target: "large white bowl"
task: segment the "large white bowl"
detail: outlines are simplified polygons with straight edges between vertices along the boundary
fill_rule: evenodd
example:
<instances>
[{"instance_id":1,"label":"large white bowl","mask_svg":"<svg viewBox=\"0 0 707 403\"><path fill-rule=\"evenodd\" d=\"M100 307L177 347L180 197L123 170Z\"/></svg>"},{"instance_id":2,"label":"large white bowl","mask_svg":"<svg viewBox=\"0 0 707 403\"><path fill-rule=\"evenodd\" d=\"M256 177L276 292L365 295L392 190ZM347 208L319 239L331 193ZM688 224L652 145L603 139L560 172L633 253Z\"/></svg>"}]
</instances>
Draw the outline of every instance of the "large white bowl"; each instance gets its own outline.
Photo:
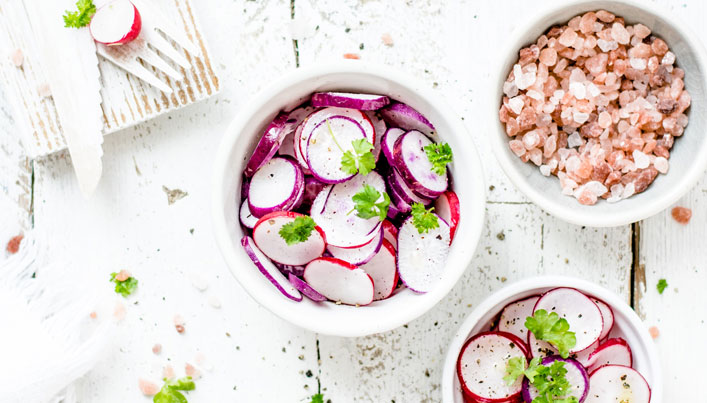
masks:
<instances>
[{"instance_id":1,"label":"large white bowl","mask_svg":"<svg viewBox=\"0 0 707 403\"><path fill-rule=\"evenodd\" d=\"M479 332L487 329L491 322L507 304L533 295L537 295L556 287L567 287L574 288L604 301L613 309L615 324L610 337L621 337L627 341L633 353L633 367L643 375L650 385L652 394L651 403L662 403L663 383L661 368L656 347L646 327L631 307L615 294L596 284L577 278L561 276L543 276L530 278L513 283L492 294L473 310L457 331L449 347L444 364L442 383L443 401L447 403L464 403L456 368L457 359L464 342Z\"/></svg>"},{"instance_id":2,"label":"large white bowl","mask_svg":"<svg viewBox=\"0 0 707 403\"><path fill-rule=\"evenodd\" d=\"M495 66L487 113L493 121L492 140L495 155L508 177L525 195L547 212L573 224L600 227L625 225L651 216L667 208L692 188L702 176L707 166L707 116L704 112L707 89L707 56L698 36L691 31L668 11L662 10L650 2L581 0L558 2L549 7L539 15L528 19L528 23L516 29L502 55L502 59ZM628 24L642 23L651 29L653 33L665 40L676 55L677 64L685 71L685 85L693 99L688 114L690 121L682 137L677 138L671 151L669 174L660 176L642 193L613 204L608 203L602 200L593 206L580 205L574 197L562 195L558 180L555 176L544 177L534 164L523 162L511 152L503 125L497 117L503 94L502 86L518 57L518 50L533 42L550 27L557 24L564 24L573 17L585 12L604 9L624 18Z\"/></svg>"},{"instance_id":3,"label":"large white bowl","mask_svg":"<svg viewBox=\"0 0 707 403\"><path fill-rule=\"evenodd\" d=\"M461 120L439 97L424 84L398 71L354 61L325 66L300 69L286 75L247 103L225 133L216 158L213 189L212 214L216 240L230 270L246 291L259 303L283 319L308 330L325 334L354 337L387 331L400 326L418 317L430 309L448 293L464 272L470 262L479 239L484 220L485 206L485 189L482 169L476 150ZM454 162L450 167L454 190L460 199L461 217L443 277L431 293L416 294L406 289L385 300L363 307L355 307L328 303L315 303L305 298L301 303L287 299L257 270L240 245L243 232L239 224L238 211L241 183L241 173L266 124L281 110L288 110L301 103L314 92L331 90L383 94L409 104L427 117L436 127L439 139L450 144L454 153Z\"/></svg>"}]
</instances>

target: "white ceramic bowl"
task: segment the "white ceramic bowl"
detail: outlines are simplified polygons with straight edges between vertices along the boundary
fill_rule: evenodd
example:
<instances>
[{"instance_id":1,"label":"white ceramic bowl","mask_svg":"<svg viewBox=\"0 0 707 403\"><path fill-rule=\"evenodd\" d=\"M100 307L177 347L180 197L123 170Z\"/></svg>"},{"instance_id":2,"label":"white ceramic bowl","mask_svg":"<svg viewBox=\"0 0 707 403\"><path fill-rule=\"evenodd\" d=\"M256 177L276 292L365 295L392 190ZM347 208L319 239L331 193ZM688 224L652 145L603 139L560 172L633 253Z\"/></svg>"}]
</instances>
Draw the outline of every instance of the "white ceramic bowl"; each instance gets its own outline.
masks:
<instances>
[{"instance_id":1,"label":"white ceramic bowl","mask_svg":"<svg viewBox=\"0 0 707 403\"><path fill-rule=\"evenodd\" d=\"M464 342L481 331L488 329L489 324L501 311L509 303L559 287L571 287L602 300L612 307L615 318L615 322L611 337L622 337L629 343L633 356L633 367L641 373L649 383L652 392L651 403L662 403L663 384L661 368L656 347L646 327L630 306L615 294L598 285L578 278L559 276L544 276L530 278L513 283L492 294L471 312L454 336L447 353L444 365L442 383L443 403L464 403L456 370L457 359Z\"/></svg>"},{"instance_id":2,"label":"white ceramic bowl","mask_svg":"<svg viewBox=\"0 0 707 403\"><path fill-rule=\"evenodd\" d=\"M464 272L471 260L481 233L485 210L485 190L483 172L476 150L460 118L427 86L398 71L354 61L325 66L300 69L288 74L245 104L225 134L216 159L212 206L212 216L216 240L230 270L243 287L254 299L281 318L306 329L325 334L354 337L387 331L405 324L426 312L448 293ZM243 233L239 224L238 211L241 183L241 173L266 124L281 110L288 110L300 104L314 92L331 90L383 94L409 104L423 114L435 125L440 140L450 143L454 153L454 162L449 169L454 180L453 188L460 200L461 218L446 266L444 276L433 291L425 294L416 294L406 289L385 300L363 307L355 307L328 303L315 303L305 298L301 303L287 299L257 270L240 245Z\"/></svg>"},{"instance_id":3,"label":"white ceramic bowl","mask_svg":"<svg viewBox=\"0 0 707 403\"><path fill-rule=\"evenodd\" d=\"M704 112L707 89L707 56L698 36L689 30L686 24L649 2L593 0L555 2L537 17L529 18L527 24L516 29L495 68L487 114L494 120L492 142L496 157L509 178L525 195L547 212L574 224L599 227L624 225L649 217L667 208L692 188L702 176L707 166L707 116ZM642 23L651 29L653 33L665 40L676 55L677 64L685 71L685 85L693 99L688 114L690 121L682 137L677 138L671 151L669 171L667 175L661 175L642 193L613 204L608 203L602 200L593 206L580 205L574 197L562 195L558 180L555 176L545 177L534 164L523 162L511 152L503 125L497 117L503 94L502 86L518 57L518 50L533 42L550 27L557 24L564 24L570 19L585 12L604 9L624 18L628 24Z\"/></svg>"}]
</instances>

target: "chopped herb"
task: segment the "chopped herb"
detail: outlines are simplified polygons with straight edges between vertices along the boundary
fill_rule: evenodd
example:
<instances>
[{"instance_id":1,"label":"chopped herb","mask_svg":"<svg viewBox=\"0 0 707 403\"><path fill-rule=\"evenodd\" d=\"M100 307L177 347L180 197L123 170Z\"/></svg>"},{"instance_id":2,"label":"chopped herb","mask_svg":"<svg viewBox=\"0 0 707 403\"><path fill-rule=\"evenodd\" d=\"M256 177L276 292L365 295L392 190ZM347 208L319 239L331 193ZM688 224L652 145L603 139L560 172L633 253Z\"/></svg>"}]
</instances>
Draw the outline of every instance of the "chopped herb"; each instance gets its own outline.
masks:
<instances>
[{"instance_id":1,"label":"chopped herb","mask_svg":"<svg viewBox=\"0 0 707 403\"><path fill-rule=\"evenodd\" d=\"M663 294L663 293L668 286L668 284L666 280L664 279L660 279L657 284L657 292L658 290L659 294Z\"/></svg>"},{"instance_id":2,"label":"chopped herb","mask_svg":"<svg viewBox=\"0 0 707 403\"><path fill-rule=\"evenodd\" d=\"M90 24L92 16L95 14L97 9L92 0L78 0L76 3L77 11L71 11L67 10L63 16L65 27L70 28L79 28L84 27Z\"/></svg>"},{"instance_id":3,"label":"chopped herb","mask_svg":"<svg viewBox=\"0 0 707 403\"><path fill-rule=\"evenodd\" d=\"M571 391L571 386L566 377L567 372L564 361L555 361L548 366L542 365L540 357L533 358L526 369L526 360L522 357L515 357L508 360L506 368L506 375L504 379L509 386L516 382L520 376L527 377L530 383L537 389L538 395L531 403L578 403L577 397L566 397Z\"/></svg>"},{"instance_id":4,"label":"chopped herb","mask_svg":"<svg viewBox=\"0 0 707 403\"><path fill-rule=\"evenodd\" d=\"M419 203L412 203L412 213L413 224L417 229L420 234L425 233L432 229L438 228L439 226L438 218L434 213L433 215L434 207L426 209L423 204Z\"/></svg>"},{"instance_id":5,"label":"chopped herb","mask_svg":"<svg viewBox=\"0 0 707 403\"><path fill-rule=\"evenodd\" d=\"M306 241L310 236L316 225L314 221L311 217L302 215L304 216L299 216L293 221L282 226L279 232L279 234L286 242L288 246L289 246Z\"/></svg>"},{"instance_id":6,"label":"chopped herb","mask_svg":"<svg viewBox=\"0 0 707 403\"><path fill-rule=\"evenodd\" d=\"M560 355L564 358L569 357L569 350L576 345L576 340L575 333L569 330L570 326L567 320L559 317L557 313L553 312L549 313L544 309L540 309L526 319L525 326L539 340L546 341L558 349Z\"/></svg>"},{"instance_id":7,"label":"chopped herb","mask_svg":"<svg viewBox=\"0 0 707 403\"><path fill-rule=\"evenodd\" d=\"M165 379L165 383L159 392L154 396L153 401L155 403L188 403L187 398L179 391L189 391L195 389L195 385L191 377L185 377L175 380L169 380Z\"/></svg>"},{"instance_id":8,"label":"chopped herb","mask_svg":"<svg viewBox=\"0 0 707 403\"><path fill-rule=\"evenodd\" d=\"M323 396L323 394L319 393L312 395L311 402L309 403L324 403Z\"/></svg>"},{"instance_id":9,"label":"chopped herb","mask_svg":"<svg viewBox=\"0 0 707 403\"><path fill-rule=\"evenodd\" d=\"M372 185L365 184L362 190L355 194L352 198L355 204L353 211L356 210L358 216L364 219L369 219L374 217L378 217L382 221L386 219L390 202L389 196L384 192L378 192Z\"/></svg>"},{"instance_id":10,"label":"chopped herb","mask_svg":"<svg viewBox=\"0 0 707 403\"><path fill-rule=\"evenodd\" d=\"M446 168L447 164L451 163L453 157L451 147L446 143L439 144L433 143L423 147L432 166L432 171L438 175L444 175L446 172Z\"/></svg>"},{"instance_id":11,"label":"chopped herb","mask_svg":"<svg viewBox=\"0 0 707 403\"><path fill-rule=\"evenodd\" d=\"M352 144L354 151L349 150L344 153L341 160L341 170L350 174L360 173L365 176L374 169L376 164L374 155L371 151L374 147L370 142L365 139L352 140Z\"/></svg>"},{"instance_id":12,"label":"chopped herb","mask_svg":"<svg viewBox=\"0 0 707 403\"><path fill-rule=\"evenodd\" d=\"M111 275L111 281L115 283L115 292L123 296L123 297L127 297L133 293L136 289L138 285L138 280L131 276L122 281L115 278L120 273L112 272Z\"/></svg>"}]
</instances>

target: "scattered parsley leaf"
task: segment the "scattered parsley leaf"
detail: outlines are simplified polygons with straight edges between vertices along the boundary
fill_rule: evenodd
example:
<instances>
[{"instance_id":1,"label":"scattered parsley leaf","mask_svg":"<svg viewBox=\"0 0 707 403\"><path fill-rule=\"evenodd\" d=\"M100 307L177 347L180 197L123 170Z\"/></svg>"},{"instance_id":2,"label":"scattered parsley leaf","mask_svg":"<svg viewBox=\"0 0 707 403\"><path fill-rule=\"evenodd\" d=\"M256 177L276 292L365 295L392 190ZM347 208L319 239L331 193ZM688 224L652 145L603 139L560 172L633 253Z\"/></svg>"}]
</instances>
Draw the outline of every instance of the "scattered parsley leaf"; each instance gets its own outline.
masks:
<instances>
[{"instance_id":1,"label":"scattered parsley leaf","mask_svg":"<svg viewBox=\"0 0 707 403\"><path fill-rule=\"evenodd\" d=\"M288 246L289 246L306 241L310 236L316 225L313 219L308 216L298 216L295 220L282 226L279 232L279 234L286 242Z\"/></svg>"},{"instance_id":2,"label":"scattered parsley leaf","mask_svg":"<svg viewBox=\"0 0 707 403\"><path fill-rule=\"evenodd\" d=\"M437 144L436 142L423 147L432 166L432 171L438 175L444 175L446 172L446 168L447 164L451 163L453 157L451 148L448 143Z\"/></svg>"},{"instance_id":3,"label":"scattered parsley leaf","mask_svg":"<svg viewBox=\"0 0 707 403\"><path fill-rule=\"evenodd\" d=\"M324 403L323 396L323 394L319 393L312 395L311 402L309 403Z\"/></svg>"},{"instance_id":4,"label":"scattered parsley leaf","mask_svg":"<svg viewBox=\"0 0 707 403\"><path fill-rule=\"evenodd\" d=\"M526 319L525 326L529 331L533 333L538 340L546 341L551 344L559 350L559 354L564 358L569 357L569 350L575 346L576 342L575 333L569 330L570 325L566 319L560 318L558 314L554 312L548 313L545 309L540 309Z\"/></svg>"},{"instance_id":5,"label":"scattered parsley leaf","mask_svg":"<svg viewBox=\"0 0 707 403\"><path fill-rule=\"evenodd\" d=\"M423 204L419 203L412 203L412 212L413 224L418 230L419 234L425 233L432 229L438 228L439 224L437 216L433 214L434 208L426 209Z\"/></svg>"},{"instance_id":6,"label":"scattered parsley leaf","mask_svg":"<svg viewBox=\"0 0 707 403\"><path fill-rule=\"evenodd\" d=\"M119 273L113 272L111 275L111 281L115 283L115 292L123 296L123 297L127 297L134 292L138 285L138 280L132 276L123 281L117 280L116 277Z\"/></svg>"},{"instance_id":7,"label":"scattered parsley leaf","mask_svg":"<svg viewBox=\"0 0 707 403\"><path fill-rule=\"evenodd\" d=\"M352 141L352 144L354 151L349 150L344 153L341 160L341 170L350 174L360 173L365 176L375 168L375 158L371 150L375 147L364 138Z\"/></svg>"},{"instance_id":8,"label":"scattered parsley leaf","mask_svg":"<svg viewBox=\"0 0 707 403\"><path fill-rule=\"evenodd\" d=\"M354 209L359 217L366 219L377 217L382 221L386 219L390 202L389 196L384 192L378 192L372 185L365 184L362 190L355 194L352 198L355 204Z\"/></svg>"},{"instance_id":9,"label":"scattered parsley leaf","mask_svg":"<svg viewBox=\"0 0 707 403\"><path fill-rule=\"evenodd\" d=\"M195 389L195 385L191 377L185 377L174 380L165 380L165 383L161 389L153 398L153 403L188 403L187 398L179 391L189 391Z\"/></svg>"},{"instance_id":10,"label":"scattered parsley leaf","mask_svg":"<svg viewBox=\"0 0 707 403\"><path fill-rule=\"evenodd\" d=\"M657 290L659 294L663 294L663 293L668 286L668 284L666 280L664 279L660 279L657 284Z\"/></svg>"},{"instance_id":11,"label":"scattered parsley leaf","mask_svg":"<svg viewBox=\"0 0 707 403\"><path fill-rule=\"evenodd\" d=\"M67 10L63 16L65 27L70 28L79 28L84 27L90 24L92 16L95 14L97 9L92 0L78 0L76 3L77 11L71 11Z\"/></svg>"}]
</instances>

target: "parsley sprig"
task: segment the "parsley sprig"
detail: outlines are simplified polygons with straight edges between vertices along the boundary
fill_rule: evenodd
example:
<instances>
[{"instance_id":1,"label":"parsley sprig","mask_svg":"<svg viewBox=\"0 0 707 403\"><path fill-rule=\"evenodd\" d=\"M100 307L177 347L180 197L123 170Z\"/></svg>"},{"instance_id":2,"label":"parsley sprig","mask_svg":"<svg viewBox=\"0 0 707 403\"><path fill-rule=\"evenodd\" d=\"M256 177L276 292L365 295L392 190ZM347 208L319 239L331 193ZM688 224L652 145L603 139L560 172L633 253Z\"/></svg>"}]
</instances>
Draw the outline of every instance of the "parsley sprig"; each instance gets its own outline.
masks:
<instances>
[{"instance_id":1,"label":"parsley sprig","mask_svg":"<svg viewBox=\"0 0 707 403\"><path fill-rule=\"evenodd\" d=\"M323 394L319 393L316 394L314 394L311 398L311 402L309 403L324 403Z\"/></svg>"},{"instance_id":2,"label":"parsley sprig","mask_svg":"<svg viewBox=\"0 0 707 403\"><path fill-rule=\"evenodd\" d=\"M504 380L509 385L515 383L519 377L523 376L527 377L529 381L538 391L538 396L533 399L532 403L578 403L578 399L574 396L566 397L571 391L571 386L566 377L568 371L565 367L565 362L557 360L548 366L542 364L542 359L539 357L533 358L526 369L526 359L523 357L515 357L508 360Z\"/></svg>"},{"instance_id":3,"label":"parsley sprig","mask_svg":"<svg viewBox=\"0 0 707 403\"><path fill-rule=\"evenodd\" d=\"M386 219L390 202L390 197L384 192L379 192L372 185L365 184L362 190L355 194L352 198L355 204L354 208L349 214L355 210L360 218L367 219L378 217L382 222Z\"/></svg>"},{"instance_id":4,"label":"parsley sprig","mask_svg":"<svg viewBox=\"0 0 707 403\"><path fill-rule=\"evenodd\" d=\"M115 283L115 292L127 298L130 295L135 291L138 285L138 280L131 276L124 280L119 280L115 278L120 273L112 272L111 275L111 279L110 281Z\"/></svg>"},{"instance_id":5,"label":"parsley sprig","mask_svg":"<svg viewBox=\"0 0 707 403\"><path fill-rule=\"evenodd\" d=\"M96 13L97 9L92 0L78 0L76 3L77 11L71 11L67 10L63 16L65 27L70 28L79 28L84 27L90 24L92 16Z\"/></svg>"},{"instance_id":6,"label":"parsley sprig","mask_svg":"<svg viewBox=\"0 0 707 403\"><path fill-rule=\"evenodd\" d=\"M659 294L663 294L663 293L668 286L666 279L659 279L659 280L656 286L657 290Z\"/></svg>"},{"instance_id":7,"label":"parsley sprig","mask_svg":"<svg viewBox=\"0 0 707 403\"><path fill-rule=\"evenodd\" d=\"M437 144L436 142L423 147L432 166L432 171L438 175L444 175L446 172L446 165L452 162L453 156L451 148L448 143Z\"/></svg>"},{"instance_id":8,"label":"parsley sprig","mask_svg":"<svg viewBox=\"0 0 707 403\"><path fill-rule=\"evenodd\" d=\"M342 170L347 173L352 174L360 173L365 176L373 170L376 164L374 155L371 151L374 147L370 142L365 139L352 140L352 144L354 151L349 150L344 153L341 160Z\"/></svg>"},{"instance_id":9,"label":"parsley sprig","mask_svg":"<svg viewBox=\"0 0 707 403\"><path fill-rule=\"evenodd\" d=\"M526 318L525 326L538 340L542 340L551 344L558 349L560 355L564 358L569 357L569 350L576 345L576 340L575 333L569 330L570 326L568 321L564 318L560 318L558 314L554 312L549 313L543 309L538 309L533 315Z\"/></svg>"},{"instance_id":10,"label":"parsley sprig","mask_svg":"<svg viewBox=\"0 0 707 403\"><path fill-rule=\"evenodd\" d=\"M424 205L420 203L412 203L412 213L413 224L417 229L420 234L429 232L431 230L439 227L438 217L434 214L433 215L434 206L427 210Z\"/></svg>"},{"instance_id":11,"label":"parsley sprig","mask_svg":"<svg viewBox=\"0 0 707 403\"><path fill-rule=\"evenodd\" d=\"M165 379L165 384L157 394L153 398L153 403L188 403L187 398L179 391L190 391L195 389L195 384L192 379L193 378L187 376L176 380L169 380Z\"/></svg>"},{"instance_id":12,"label":"parsley sprig","mask_svg":"<svg viewBox=\"0 0 707 403\"><path fill-rule=\"evenodd\" d=\"M310 236L316 225L316 224L312 218L308 216L302 215L295 218L295 220L282 226L278 234L284 239L288 246L289 246L306 241Z\"/></svg>"}]
</instances>

